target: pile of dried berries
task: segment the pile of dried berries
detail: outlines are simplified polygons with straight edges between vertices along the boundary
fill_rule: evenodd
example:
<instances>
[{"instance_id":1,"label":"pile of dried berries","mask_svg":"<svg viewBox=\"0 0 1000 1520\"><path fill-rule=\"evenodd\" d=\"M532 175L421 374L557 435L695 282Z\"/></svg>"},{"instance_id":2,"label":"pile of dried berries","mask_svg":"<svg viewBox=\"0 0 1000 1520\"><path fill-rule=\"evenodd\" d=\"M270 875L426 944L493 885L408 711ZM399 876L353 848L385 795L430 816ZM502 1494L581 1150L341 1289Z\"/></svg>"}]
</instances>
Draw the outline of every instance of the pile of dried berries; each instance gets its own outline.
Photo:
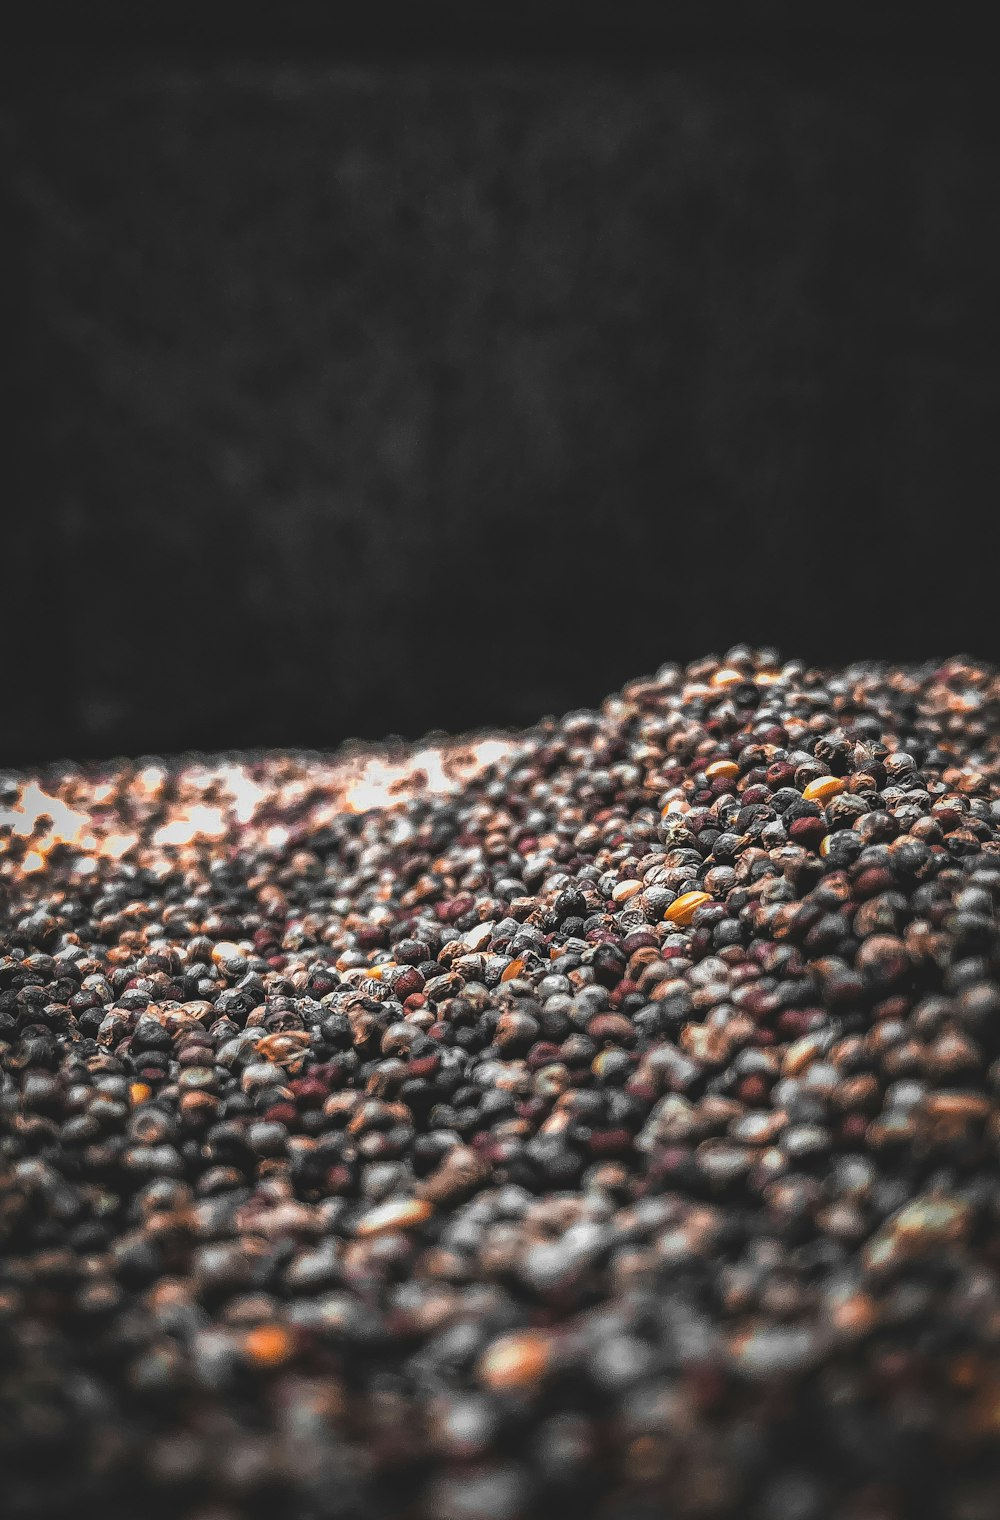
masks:
<instances>
[{"instance_id":1,"label":"pile of dried berries","mask_svg":"<svg viewBox=\"0 0 1000 1520\"><path fill-rule=\"evenodd\" d=\"M321 1520L514 1520L553 1513L690 1520L994 1520L1000 1512L1000 678L973 663L820 672L742 647L684 669L669 665L590 711L477 747L369 762L296 755L166 761L0 778L0 1064L0 1487L5 1515Z\"/></svg>"}]
</instances>

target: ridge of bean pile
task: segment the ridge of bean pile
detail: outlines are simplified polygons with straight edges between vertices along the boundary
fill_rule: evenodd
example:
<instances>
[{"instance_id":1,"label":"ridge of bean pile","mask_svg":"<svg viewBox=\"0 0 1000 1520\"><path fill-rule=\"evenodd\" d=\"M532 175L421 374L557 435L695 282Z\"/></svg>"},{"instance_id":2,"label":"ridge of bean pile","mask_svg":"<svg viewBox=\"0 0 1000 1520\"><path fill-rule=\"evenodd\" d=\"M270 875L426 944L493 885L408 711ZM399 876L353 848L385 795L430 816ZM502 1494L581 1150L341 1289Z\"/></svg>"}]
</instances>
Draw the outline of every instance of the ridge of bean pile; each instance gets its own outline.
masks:
<instances>
[{"instance_id":1,"label":"ridge of bean pile","mask_svg":"<svg viewBox=\"0 0 1000 1520\"><path fill-rule=\"evenodd\" d=\"M871 662L825 672L744 646L684 668L669 664L590 710L544 721L446 794L415 782L387 807L331 810L315 756L248 757L257 810L202 837L169 827L197 763L191 758L0 777L0 1506L10 1520L93 1514L221 1520L533 1520L553 1513L613 1520L996 1520L1000 1505L1000 677L968 659L904 669ZM96 833L45 848L11 823L29 786L91 820ZM110 828L126 843L102 853Z\"/></svg>"}]
</instances>

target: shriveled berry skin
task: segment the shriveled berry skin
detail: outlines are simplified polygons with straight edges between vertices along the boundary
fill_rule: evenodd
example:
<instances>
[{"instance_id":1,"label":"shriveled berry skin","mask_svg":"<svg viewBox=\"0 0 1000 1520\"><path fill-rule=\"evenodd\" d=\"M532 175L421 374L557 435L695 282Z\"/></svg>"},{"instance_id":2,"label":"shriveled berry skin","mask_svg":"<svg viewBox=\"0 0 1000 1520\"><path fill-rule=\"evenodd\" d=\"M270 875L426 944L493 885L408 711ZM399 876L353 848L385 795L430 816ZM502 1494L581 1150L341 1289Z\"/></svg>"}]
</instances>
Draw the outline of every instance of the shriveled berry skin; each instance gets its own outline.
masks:
<instances>
[{"instance_id":1,"label":"shriveled berry skin","mask_svg":"<svg viewBox=\"0 0 1000 1520\"><path fill-rule=\"evenodd\" d=\"M159 759L0 778L0 1508L26 1520L90 1513L350 1520L532 1520L536 1517L827 1520L975 1520L1000 1513L1000 679L975 663L817 671L744 646L686 667L666 665L601 704L518 735L367 755Z\"/></svg>"}]
</instances>

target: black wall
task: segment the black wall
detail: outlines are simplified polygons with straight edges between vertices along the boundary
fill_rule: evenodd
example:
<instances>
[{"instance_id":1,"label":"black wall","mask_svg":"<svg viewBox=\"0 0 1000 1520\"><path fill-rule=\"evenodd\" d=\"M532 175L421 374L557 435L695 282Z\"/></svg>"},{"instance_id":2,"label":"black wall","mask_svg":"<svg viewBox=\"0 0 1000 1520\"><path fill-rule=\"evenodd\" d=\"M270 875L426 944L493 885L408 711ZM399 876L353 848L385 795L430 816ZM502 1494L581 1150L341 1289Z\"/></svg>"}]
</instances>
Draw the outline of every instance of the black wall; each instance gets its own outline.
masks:
<instances>
[{"instance_id":1,"label":"black wall","mask_svg":"<svg viewBox=\"0 0 1000 1520\"><path fill-rule=\"evenodd\" d=\"M5 233L7 484L0 546L3 643L0 758L9 761L199 747L335 744L345 737L516 722L597 699L629 676L749 639L830 664L858 655L916 659L960 650L996 660L1000 213L997 195L997 99L986 56L972 47L740 44L691 43L602 50L340 55L335 48L63 50L8 59L0 117Z\"/></svg>"}]
</instances>

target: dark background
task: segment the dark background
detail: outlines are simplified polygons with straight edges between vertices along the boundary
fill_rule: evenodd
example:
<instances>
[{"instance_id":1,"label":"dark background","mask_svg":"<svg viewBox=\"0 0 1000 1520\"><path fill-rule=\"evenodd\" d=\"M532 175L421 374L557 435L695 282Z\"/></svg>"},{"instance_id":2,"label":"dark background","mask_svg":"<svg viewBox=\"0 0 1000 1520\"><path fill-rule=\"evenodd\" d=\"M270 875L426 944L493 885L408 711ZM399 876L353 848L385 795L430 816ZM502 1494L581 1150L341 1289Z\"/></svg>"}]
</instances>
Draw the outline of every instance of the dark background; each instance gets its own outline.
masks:
<instances>
[{"instance_id":1,"label":"dark background","mask_svg":"<svg viewBox=\"0 0 1000 1520\"><path fill-rule=\"evenodd\" d=\"M772 5L713 12L620 6L601 12L538 4L478 37L447 7L376 8L334 25L306 6L277 28L248 12L236 31L180 7L152 7L154 36L139 37L120 6L87 8L86 31L58 6L35 18L34 43L4 59L0 118L7 483L0 540L0 761L198 748L335 744L345 738L519 722L599 699L627 678L748 639L831 665L854 657L1000 656L995 606L1000 370L998 103L990 49L965 30L879 23L872 9L807 21Z\"/></svg>"}]
</instances>

